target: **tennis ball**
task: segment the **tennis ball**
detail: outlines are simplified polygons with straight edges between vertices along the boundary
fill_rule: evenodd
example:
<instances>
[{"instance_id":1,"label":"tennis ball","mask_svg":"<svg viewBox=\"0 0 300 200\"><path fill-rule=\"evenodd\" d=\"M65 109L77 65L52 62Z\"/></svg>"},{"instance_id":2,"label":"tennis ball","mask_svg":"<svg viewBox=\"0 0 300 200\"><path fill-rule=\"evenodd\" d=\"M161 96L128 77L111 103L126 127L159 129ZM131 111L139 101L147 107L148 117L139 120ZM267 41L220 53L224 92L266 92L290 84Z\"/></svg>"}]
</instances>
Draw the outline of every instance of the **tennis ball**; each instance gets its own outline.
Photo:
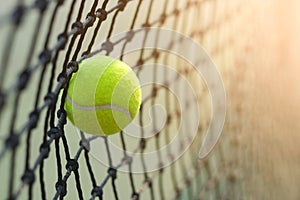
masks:
<instances>
[{"instance_id":1,"label":"tennis ball","mask_svg":"<svg viewBox=\"0 0 300 200\"><path fill-rule=\"evenodd\" d=\"M79 64L79 68L77 72L73 74L70 80L65 103L65 108L68 118L72 123L75 126L84 132L99 136L107 136L118 132L126 127L135 117L139 110L141 102L141 91L139 81L135 74L127 64L111 57L103 56L95 56L84 60Z\"/></svg>"}]
</instances>

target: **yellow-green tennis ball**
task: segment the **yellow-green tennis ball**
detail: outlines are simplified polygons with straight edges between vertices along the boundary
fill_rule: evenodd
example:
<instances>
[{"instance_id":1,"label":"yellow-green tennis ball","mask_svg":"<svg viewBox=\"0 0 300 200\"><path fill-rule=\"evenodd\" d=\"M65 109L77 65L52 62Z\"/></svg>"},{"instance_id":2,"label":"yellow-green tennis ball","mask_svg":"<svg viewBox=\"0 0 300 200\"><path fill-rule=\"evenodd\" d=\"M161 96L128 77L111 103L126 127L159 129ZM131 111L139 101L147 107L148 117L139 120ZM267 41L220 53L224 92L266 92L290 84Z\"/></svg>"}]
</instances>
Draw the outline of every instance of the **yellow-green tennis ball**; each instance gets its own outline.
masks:
<instances>
[{"instance_id":1,"label":"yellow-green tennis ball","mask_svg":"<svg viewBox=\"0 0 300 200\"><path fill-rule=\"evenodd\" d=\"M139 110L141 102L141 91L139 81L135 74L127 64L111 57L103 56L95 56L84 60L80 63L78 71L74 73L70 81L65 104L65 108L68 117L72 124L84 132L99 136L104 136L116 133L125 128L135 117Z\"/></svg>"}]
</instances>

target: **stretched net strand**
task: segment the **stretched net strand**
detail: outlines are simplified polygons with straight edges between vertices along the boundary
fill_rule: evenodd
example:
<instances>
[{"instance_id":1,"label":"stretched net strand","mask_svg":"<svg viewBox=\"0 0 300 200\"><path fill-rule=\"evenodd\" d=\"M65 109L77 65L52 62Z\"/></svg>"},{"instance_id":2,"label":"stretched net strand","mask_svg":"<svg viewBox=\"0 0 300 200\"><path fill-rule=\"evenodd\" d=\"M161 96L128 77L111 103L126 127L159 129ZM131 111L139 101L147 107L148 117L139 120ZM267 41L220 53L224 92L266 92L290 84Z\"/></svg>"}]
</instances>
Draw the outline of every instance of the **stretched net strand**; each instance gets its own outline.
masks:
<instances>
[{"instance_id":1,"label":"stretched net strand","mask_svg":"<svg viewBox=\"0 0 300 200\"><path fill-rule=\"evenodd\" d=\"M112 186L115 198L116 199L118 199L118 196L116 187L115 183L117 170L113 167L111 156L112 156L109 150L109 146L108 145L107 140L105 137L105 142L106 150L108 157L110 167L108 171L108 172L110 175ZM111 35L113 32L113 28L116 20L119 13L119 11L121 11L126 7L127 1L119 1L119 4L117 4L122 6L120 7L119 7L113 16L109 31L107 35L107 41L111 36ZM108 49L106 55L109 55L110 51ZM103 186L102 185L104 184L101 184L101 191ZM94 195L93 195L91 199L95 198L94 197Z\"/></svg>"},{"instance_id":2,"label":"stretched net strand","mask_svg":"<svg viewBox=\"0 0 300 200\"><path fill-rule=\"evenodd\" d=\"M30 49L28 53L26 63L24 69L25 68L28 63L29 63L31 59L33 54L32 53L35 48L36 44L36 42L35 38L38 37L39 29L42 22L43 17L42 12L40 12L40 16L35 27L35 31L33 36ZM14 105L13 112L10 125L10 133L11 135L14 131L15 127L15 120L17 116L19 101L20 94L18 93L15 98L14 101ZM13 150L11 161L11 167L10 172L12 179L10 179L9 188L9 193L11 196L13 189L14 173L15 165L14 158L16 154L16 152L17 151ZM8 55L4 55L3 58L4 61L3 62L2 68L4 68L2 73L0 74L4 76L2 78L1 76L1 81L4 80L4 77L6 73L6 68L8 64L8 60L9 56ZM26 167L26 169L28 165L28 161L29 157L27 152ZM8 53L9 55L10 49L10 48L6 48ZM11 35L10 38L14 39L14 35ZM29 143L28 139L27 138L27 143ZM0 82L0 86L2 85ZM21 2L17 3L20 4ZM15 24L18 25L18 23ZM16 30L13 31L16 32Z\"/></svg>"},{"instance_id":3,"label":"stretched net strand","mask_svg":"<svg viewBox=\"0 0 300 200\"><path fill-rule=\"evenodd\" d=\"M90 18L91 20L90 24L84 29L83 33L80 34L80 38L78 42L78 44L73 55L72 60L73 61L75 61L77 58L79 52L81 48L83 40L84 39L88 28L89 28L93 25L95 18L96 17L94 13L95 13L95 10L98 2L96 1L94 1L94 3L91 9L90 10L90 11L87 18Z\"/></svg>"},{"instance_id":4,"label":"stretched net strand","mask_svg":"<svg viewBox=\"0 0 300 200\"><path fill-rule=\"evenodd\" d=\"M51 17L47 34L44 45L44 49L48 49L49 38L51 37L53 26L55 19L57 15L57 12L59 8L62 4L62 2L58 1L56 4ZM46 64L44 64L41 74L39 82L39 85L36 97L35 105L35 109L37 109L38 103L40 98L41 88L45 74L46 70ZM42 200L43 199L47 198L46 197L43 179L43 170L42 172L43 166L43 161L41 161L40 174L40 180ZM31 131L29 131L27 135L27 154L29 157L30 147L30 143L29 143L31 135ZM29 192L32 193L32 184L30 184L29 187ZM25 171L29 170L29 167L27 163ZM29 62L24 66L29 66L30 62ZM46 122L45 124L45 130L47 129ZM58 146L58 144L56 141L56 146ZM31 159L27 158L28 161ZM59 166L58 164L58 168L59 170Z\"/></svg>"},{"instance_id":5,"label":"stretched net strand","mask_svg":"<svg viewBox=\"0 0 300 200\"><path fill-rule=\"evenodd\" d=\"M108 177L112 179L111 180L113 190L115 198L116 199L118 199L117 189L116 188L115 181L117 177L117 170L113 167L112 156L113 156L110 151L109 148L109 146L108 141L106 137L102 138L104 139L105 143L106 150L109 163L109 168L107 172L108 173Z\"/></svg>"},{"instance_id":6,"label":"stretched net strand","mask_svg":"<svg viewBox=\"0 0 300 200\"><path fill-rule=\"evenodd\" d=\"M128 157L127 152L126 143L124 138L123 131L120 132L120 137L122 145L122 147L124 151L124 159L129 158L128 166L129 174L128 172L131 188L132 192L131 195L132 199L138 198L138 194L136 191L136 189L133 177L132 168L132 158L130 157ZM136 20L142 4L142 0L139 0L139 1L135 10L134 15L130 28L130 30L129 34L132 34L134 33L132 31L135 25ZM132 39L131 36L132 35L129 35L129 37L124 43L121 52L120 60L123 60L124 51L127 44Z\"/></svg>"},{"instance_id":7,"label":"stretched net strand","mask_svg":"<svg viewBox=\"0 0 300 200\"><path fill-rule=\"evenodd\" d=\"M145 189L145 184L140 190L140 192L144 191ZM163 192L162 191L162 186L160 183L161 196ZM162 176L158 176L159 178ZM149 184L146 185L149 186ZM163 198L163 196L160 197ZM156 74L155 72L154 74ZM150 180L152 180L151 178ZM154 88L154 90L155 90L155 89ZM155 98L155 95L154 96Z\"/></svg>"},{"instance_id":8,"label":"stretched net strand","mask_svg":"<svg viewBox=\"0 0 300 200\"><path fill-rule=\"evenodd\" d=\"M144 154L143 153L146 147L146 141L144 138L144 132L143 128L141 128L141 136L140 145L141 151L140 149L141 157L140 155L143 171L144 177L144 181L150 188L150 195L151 195L150 199L154 199L154 193L152 185L152 180L148 177L146 165L144 158ZM144 60L142 60L143 55L144 51L145 44L147 36L147 32L146 31L144 38L143 37L142 49L140 52L139 60L138 61L137 65L139 65L143 64ZM147 12L146 19L143 25L143 26L148 27L151 10L153 5L153 1L150 1ZM143 122L142 115L143 117L143 112L141 112L139 116L140 116L139 121L140 128L141 127L143 127ZM144 103L143 101L143 103L141 106L141 111L143 110L142 107ZM138 74L141 69L142 68L139 68L137 74ZM140 196L140 192L139 191L137 195Z\"/></svg>"},{"instance_id":9,"label":"stretched net strand","mask_svg":"<svg viewBox=\"0 0 300 200\"><path fill-rule=\"evenodd\" d=\"M121 131L120 135L121 139L122 147L124 150L124 160L127 159L128 161L128 166L129 174L128 172L131 188L132 192L131 195L132 197L136 195L137 195L136 190L136 189L133 177L132 170L132 158L128 156L126 152L127 152L126 144L125 141L123 133L123 131Z\"/></svg>"},{"instance_id":10,"label":"stretched net strand","mask_svg":"<svg viewBox=\"0 0 300 200\"><path fill-rule=\"evenodd\" d=\"M21 20L21 17L18 17L14 22L14 24L10 31L9 32L5 45L4 44L5 50L1 58L2 61L0 67L1 71L0 76L0 93L2 93L2 89L5 75L6 75L7 68L8 66L9 56L11 52L11 48L13 47L14 43L15 39L14 41L15 35L16 33L19 28ZM19 0L15 7L17 8L21 8L23 6L21 6L23 1L21 0ZM1 112L1 108L0 106L0 110Z\"/></svg>"},{"instance_id":11,"label":"stretched net strand","mask_svg":"<svg viewBox=\"0 0 300 200\"><path fill-rule=\"evenodd\" d=\"M90 176L92 182L92 186L95 187L96 187L97 184L96 181L92 168L92 165L90 164L88 151L86 149L85 152L85 158L87 166Z\"/></svg>"},{"instance_id":12,"label":"stretched net strand","mask_svg":"<svg viewBox=\"0 0 300 200\"><path fill-rule=\"evenodd\" d=\"M196 198L192 195L196 193L193 192L192 182L191 184L192 178L193 176L198 175L199 171L199 167L197 162L194 163L193 160L193 153L190 153L190 161L192 164L192 168L187 170L186 166L184 165L182 165L182 169L186 175L187 176L184 180L182 186L178 186L181 188L182 191L182 187L187 187L188 189L188 197L191 198ZM196 186L196 188L200 188L201 186L197 181ZM185 129L187 131L185 132L190 132L189 127L188 125ZM215 14L213 11L211 15L213 19L215 15ZM187 75L190 74L190 71L185 71L185 72ZM201 132L201 127L198 128L200 128L198 131L199 133ZM202 5L200 4L196 4L196 7L200 7L197 5ZM192 36L193 32L191 33L186 33L189 34ZM188 107L189 107L190 104L185 105ZM183 21L183 22L187 20L190 20L188 19L184 20ZM189 151L193 151L191 148ZM189 172L192 170L192 173ZM192 176L189 175L192 174ZM199 11L198 13L200 13ZM187 103L189 103L188 101Z\"/></svg>"},{"instance_id":13,"label":"stretched net strand","mask_svg":"<svg viewBox=\"0 0 300 200\"><path fill-rule=\"evenodd\" d=\"M181 13L180 12L178 17L182 18L180 19L182 22L181 28L180 26L179 30L183 33L185 33L187 29L187 26L183 23L187 20L187 16L185 12L183 12ZM187 171L184 160L182 159L180 159L179 162L179 167L182 172L182 174L186 174L187 172ZM180 147L179 147L183 152L184 150L184 142L185 138L181 135L180 136L182 141L183 141ZM182 64L181 63L178 57L176 61L177 63L176 67L178 67ZM189 199L191 199L192 198L188 192L187 197ZM188 1L186 5L187 8L190 2L190 1ZM185 109L181 109L183 110L178 112L186 112ZM178 82L174 83L177 84L181 84ZM188 134L188 132L184 131L187 132L183 134ZM178 124L180 124L180 121L178 121ZM177 91L180 92L185 92L183 91ZM175 107L174 109L179 109ZM179 119L181 118L177 118L175 119ZM180 15L181 15L183 16L181 17ZM180 70L182 69L177 69ZM175 87L178 88L180 87ZM185 106L187 105L182 105ZM182 115L181 113L180 115Z\"/></svg>"},{"instance_id":14,"label":"stretched net strand","mask_svg":"<svg viewBox=\"0 0 300 200\"><path fill-rule=\"evenodd\" d=\"M62 73L65 73L66 68L70 58L72 49L75 43L75 41L79 35L79 34L83 33L83 30L87 27L82 27L82 23L80 21L82 16L83 8L84 10L84 5L86 1L84 0L82 0L80 5L77 16L75 21L72 25L72 27L76 28L78 32L74 33L68 46L68 47L63 64L63 69Z\"/></svg>"},{"instance_id":15,"label":"stretched net strand","mask_svg":"<svg viewBox=\"0 0 300 200\"><path fill-rule=\"evenodd\" d=\"M168 145L170 142L170 132L169 127L168 125L172 123L171 122L172 118L170 114L168 114L166 124L167 125L165 130L165 140ZM174 191L177 191L178 187L177 185L176 174L174 170L174 166L176 165L173 165L170 167L171 175L172 184ZM166 111L167 113L171 113L170 110L170 106L169 104L170 100L167 89L166 91L165 89L165 99ZM173 157L172 152L169 146L167 148L168 156L172 161L173 159ZM165 72L164 74L166 80L167 78L167 71L165 68ZM166 55L164 60L166 60L168 55L167 53ZM166 61L165 62L166 64Z\"/></svg>"},{"instance_id":16,"label":"stretched net strand","mask_svg":"<svg viewBox=\"0 0 300 200\"><path fill-rule=\"evenodd\" d=\"M175 165L172 165L170 171L171 171L171 175L172 183L174 191L176 191L176 195L175 197L176 199L179 195L180 191L178 187L177 176L175 170L176 170ZM173 21L172 28L173 30L177 30L178 23L177 23L179 16L177 12L178 8L179 1L177 0L176 0L174 6L173 12L171 12L175 14ZM173 160L174 155L170 152L173 151L168 147L169 155L172 160ZM168 127L166 130L168 136L166 136L167 138L168 143L169 143L171 138L170 139ZM171 115L168 115L168 120L167 122L171 123L171 119L173 122L174 120ZM169 55L170 54L166 54L164 61L167 62ZM167 97L168 95L166 90L166 100L170 98ZM169 110L168 113L170 113L170 111L171 107L168 106ZM166 105L170 105L169 104L169 99L167 103L166 101ZM170 45L172 45L171 43Z\"/></svg>"},{"instance_id":17,"label":"stretched net strand","mask_svg":"<svg viewBox=\"0 0 300 200\"><path fill-rule=\"evenodd\" d=\"M157 135L155 135L156 144L156 148L158 159L158 167L160 168L159 172L160 174L158 178L159 178L159 191L161 199L165 199L164 189L163 184L163 169L161 165L162 161L162 156L160 152L160 141L161 137L159 137L161 133L162 132L158 130L157 125L155 120L154 119L153 128L153 133ZM158 41L159 37L159 29L156 34L154 43L155 43L154 47L155 47L152 53L152 54L154 57L154 63L158 63L158 59L160 55L156 48L157 46ZM167 7L168 3L168 1L165 1L163 7L162 13L160 13L160 18L161 18L160 22L159 27L162 27L165 21L164 22L164 17L166 14ZM152 91L154 98L152 98L151 102L151 106L154 106L155 104L156 97L157 91L157 86L153 84ZM156 78L157 72L157 65L155 64L153 68L153 75L154 73L153 79L153 83L154 83L158 82L156 81L157 77ZM156 118L156 113L154 109L153 112L153 118Z\"/></svg>"},{"instance_id":18,"label":"stretched net strand","mask_svg":"<svg viewBox=\"0 0 300 200\"><path fill-rule=\"evenodd\" d=\"M55 22L58 11L62 4L62 2L58 1L57 2L53 11L52 14L47 34L46 39L44 45L44 49L48 49L49 39L51 38L53 31L54 22ZM39 175L40 179L39 177L41 192L41 197L43 200L46 199L46 193L44 179L44 175L43 171L44 165L44 161L42 160L40 164ZM57 139L55 140L56 156L58 161L57 163L58 179L62 179L61 170L61 166L59 148L59 140ZM48 122L50 114L50 111L51 107L49 107L47 111L44 127L44 134L43 141L45 144L46 140L46 135L48 127ZM46 65L44 65L42 70L40 79L39 84L41 86L43 82L46 72ZM54 77L54 74L56 59L58 55L58 52L56 52L53 60L52 71L52 77ZM35 108L36 110L37 106L40 96L41 91L41 87L39 87L37 96L35 104ZM50 92L52 87L52 82L51 80L48 87L48 91ZM53 124L54 118L54 114L52 113L53 117L52 118L52 123L50 124ZM30 134L28 134L27 136L28 140L30 138ZM29 66L29 62L28 64L25 66ZM31 190L33 189L28 189Z\"/></svg>"},{"instance_id":19,"label":"stretched net strand","mask_svg":"<svg viewBox=\"0 0 300 200\"><path fill-rule=\"evenodd\" d=\"M105 11L108 1L109 0L105 0L102 4L102 7L96 11L96 15L98 20L96 27L94 30L92 38L90 42L86 51L85 50L85 54L89 54L90 53L95 41L97 35L99 31L100 27L102 23L107 17L107 12Z\"/></svg>"},{"instance_id":20,"label":"stretched net strand","mask_svg":"<svg viewBox=\"0 0 300 200\"><path fill-rule=\"evenodd\" d=\"M162 156L160 151L160 141L161 137L158 137L161 135L161 131L157 128L156 120L155 122L154 120L152 130L153 134L155 134L155 144L157 152L158 162L158 167L161 168L160 171L162 175L162 165L161 167L162 160ZM156 98L152 98L151 101L151 106L154 106L156 102L157 87L154 85L153 84L152 91L152 95ZM160 195L163 199L164 198L163 189L162 176L159 176L159 187ZM157 65L155 64L153 68L153 72L154 76L153 77L153 82L155 83L157 79L156 75L157 73ZM156 49L154 49L152 54L154 55L154 62L157 63L158 58L160 54L158 53ZM155 118L157 117L157 113L153 109L152 117ZM155 42L155 46L157 45L158 37L156 36ZM156 34L159 35L159 34L160 33Z\"/></svg>"},{"instance_id":21,"label":"stretched net strand","mask_svg":"<svg viewBox=\"0 0 300 200\"><path fill-rule=\"evenodd\" d=\"M38 20L35 28L35 32L32 39L31 45L27 59L27 60L25 63L25 67L29 65L32 59L32 57L34 50L36 47L36 41L37 41L39 37L40 28L44 19L43 10L40 11L40 17L39 15ZM26 157L25 172L29 170L30 153L30 149L31 143L30 144L31 132L30 128L27 133L26 140ZM43 75L44 73L42 72L41 78L40 78L38 90L36 95L36 99L34 107L34 109L36 109L38 105L37 106L40 97L41 83L42 85ZM34 183L30 183L28 192L29 194L29 199L33 198L32 197L32 184ZM13 132L13 130L10 131Z\"/></svg>"}]
</instances>

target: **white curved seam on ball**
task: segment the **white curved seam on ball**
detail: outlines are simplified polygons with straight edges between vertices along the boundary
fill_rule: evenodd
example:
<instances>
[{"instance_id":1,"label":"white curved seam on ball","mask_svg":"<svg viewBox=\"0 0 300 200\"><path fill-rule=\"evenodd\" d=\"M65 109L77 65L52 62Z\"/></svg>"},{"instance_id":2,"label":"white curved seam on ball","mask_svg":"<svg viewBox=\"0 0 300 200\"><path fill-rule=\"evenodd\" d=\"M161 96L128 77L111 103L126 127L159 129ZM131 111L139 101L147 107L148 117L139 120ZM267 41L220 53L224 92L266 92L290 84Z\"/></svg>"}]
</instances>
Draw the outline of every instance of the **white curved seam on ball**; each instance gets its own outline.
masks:
<instances>
[{"instance_id":1,"label":"white curved seam on ball","mask_svg":"<svg viewBox=\"0 0 300 200\"><path fill-rule=\"evenodd\" d=\"M97 106L83 106L73 101L69 95L67 95L67 98L68 100L75 108L84 110L88 111L99 110L111 109L116 110L122 112L127 115L130 119L131 121L132 119L132 117L129 111L124 108L114 105L108 104Z\"/></svg>"}]
</instances>

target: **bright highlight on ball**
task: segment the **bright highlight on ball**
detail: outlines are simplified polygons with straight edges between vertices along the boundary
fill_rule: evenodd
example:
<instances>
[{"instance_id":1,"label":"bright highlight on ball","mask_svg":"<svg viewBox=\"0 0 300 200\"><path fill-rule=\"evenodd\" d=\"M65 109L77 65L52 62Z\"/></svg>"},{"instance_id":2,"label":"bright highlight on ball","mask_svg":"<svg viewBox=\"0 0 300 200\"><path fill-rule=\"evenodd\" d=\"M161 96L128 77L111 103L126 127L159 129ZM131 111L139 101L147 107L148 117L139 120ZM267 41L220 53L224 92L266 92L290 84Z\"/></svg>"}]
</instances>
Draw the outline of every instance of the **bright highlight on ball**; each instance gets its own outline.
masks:
<instances>
[{"instance_id":1,"label":"bright highlight on ball","mask_svg":"<svg viewBox=\"0 0 300 200\"><path fill-rule=\"evenodd\" d=\"M141 91L139 81L135 74L127 64L111 57L103 56L95 56L84 60L79 65L79 69L71 78L65 104L65 110L67 111L67 115L72 124L84 132L99 136L107 136L118 132L126 127L135 117L139 110L141 102Z\"/></svg>"}]
</instances>

